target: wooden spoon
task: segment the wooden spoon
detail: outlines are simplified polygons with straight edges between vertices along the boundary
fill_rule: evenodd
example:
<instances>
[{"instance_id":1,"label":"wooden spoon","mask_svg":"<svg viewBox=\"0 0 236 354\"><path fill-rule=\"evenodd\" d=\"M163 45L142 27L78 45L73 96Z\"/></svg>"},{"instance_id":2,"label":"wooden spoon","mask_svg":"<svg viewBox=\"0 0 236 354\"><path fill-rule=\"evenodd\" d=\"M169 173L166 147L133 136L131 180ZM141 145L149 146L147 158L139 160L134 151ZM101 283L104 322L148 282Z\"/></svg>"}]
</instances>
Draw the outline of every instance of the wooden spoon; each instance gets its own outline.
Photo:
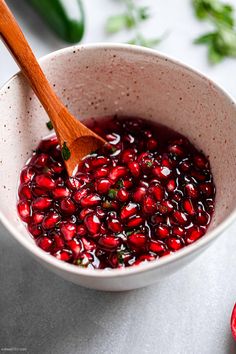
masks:
<instances>
[{"instance_id":1,"label":"wooden spoon","mask_svg":"<svg viewBox=\"0 0 236 354\"><path fill-rule=\"evenodd\" d=\"M105 140L93 132L81 123L73 116L70 113L57 96L47 80L28 43L14 17L4 0L0 0L0 34L31 86L37 96L45 109L52 123L62 149L62 154L64 158L67 171L70 176L76 172L77 165L83 157L105 144Z\"/></svg>"}]
</instances>

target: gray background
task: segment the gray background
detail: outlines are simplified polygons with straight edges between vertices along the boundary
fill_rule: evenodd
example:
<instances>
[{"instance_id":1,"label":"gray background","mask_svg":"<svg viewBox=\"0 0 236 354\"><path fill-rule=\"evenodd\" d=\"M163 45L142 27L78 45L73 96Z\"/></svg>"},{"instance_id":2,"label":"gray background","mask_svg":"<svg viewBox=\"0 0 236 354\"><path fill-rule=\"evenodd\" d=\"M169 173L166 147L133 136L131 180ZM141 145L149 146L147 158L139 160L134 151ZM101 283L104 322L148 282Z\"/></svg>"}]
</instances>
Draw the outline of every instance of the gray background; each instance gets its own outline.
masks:
<instances>
[{"instance_id":1,"label":"gray background","mask_svg":"<svg viewBox=\"0 0 236 354\"><path fill-rule=\"evenodd\" d=\"M147 288L123 293L103 293L82 288L61 279L40 266L10 235L4 228L0 225L0 348L26 348L29 353L110 353L115 353L206 354L236 353L236 346L231 337L229 323L232 308L236 299L235 279L236 271L236 223L203 254L191 264L168 279ZM146 33L151 35L160 34L166 29L170 32L169 36L157 49L169 54L202 71L219 83L234 96L236 87L235 78L236 60L227 60L219 66L212 67L207 64L205 48L192 46L192 39L207 29L207 25L198 23L194 18L188 0L140 0L140 3L151 4L154 11L154 17L145 28ZM11 0L9 2L37 56L41 56L49 52L65 46L51 34L24 4L22 0ZM101 41L127 41L131 36L125 32L113 37L104 36L103 25L106 17L114 11L120 11L120 6L116 0L85 0L88 14L88 27L84 42ZM0 86L18 69L1 43L0 46Z\"/></svg>"}]
</instances>

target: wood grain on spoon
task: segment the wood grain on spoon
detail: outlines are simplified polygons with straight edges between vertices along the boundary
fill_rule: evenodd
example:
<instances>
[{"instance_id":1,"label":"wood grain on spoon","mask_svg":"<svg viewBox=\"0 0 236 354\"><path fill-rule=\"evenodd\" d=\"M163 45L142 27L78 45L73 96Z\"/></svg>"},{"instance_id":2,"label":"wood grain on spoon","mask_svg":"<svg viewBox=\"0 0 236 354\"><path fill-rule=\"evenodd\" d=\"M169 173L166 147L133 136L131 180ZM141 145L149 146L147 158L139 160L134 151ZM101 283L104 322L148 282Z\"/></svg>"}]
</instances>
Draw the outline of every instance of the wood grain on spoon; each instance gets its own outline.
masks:
<instances>
[{"instance_id":1,"label":"wood grain on spoon","mask_svg":"<svg viewBox=\"0 0 236 354\"><path fill-rule=\"evenodd\" d=\"M30 47L21 30L9 8L8 8L4 0L0 0L0 34L31 86L37 96L45 109L52 123L58 138L60 144L62 148L68 147L71 156L65 162L67 170L69 175L72 175L81 159L92 151L93 151L104 145L105 140L93 132L81 123L73 116L70 113L57 96L51 87L36 59Z\"/></svg>"}]
</instances>

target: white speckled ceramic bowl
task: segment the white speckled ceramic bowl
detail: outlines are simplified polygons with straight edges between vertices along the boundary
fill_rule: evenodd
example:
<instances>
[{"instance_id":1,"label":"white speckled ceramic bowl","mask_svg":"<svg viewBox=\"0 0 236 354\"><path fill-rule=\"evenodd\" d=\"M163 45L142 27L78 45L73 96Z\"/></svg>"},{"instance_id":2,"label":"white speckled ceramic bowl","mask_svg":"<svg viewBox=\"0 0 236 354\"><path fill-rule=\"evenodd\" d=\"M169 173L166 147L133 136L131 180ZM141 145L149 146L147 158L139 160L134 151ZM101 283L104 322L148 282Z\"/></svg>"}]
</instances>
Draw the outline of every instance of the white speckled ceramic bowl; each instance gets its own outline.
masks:
<instances>
[{"instance_id":1,"label":"white speckled ceramic bowl","mask_svg":"<svg viewBox=\"0 0 236 354\"><path fill-rule=\"evenodd\" d=\"M48 78L58 94L74 115L81 119L115 114L141 117L162 123L178 131L186 136L209 156L217 189L215 214L207 234L195 243L179 251L173 255L164 257L159 260L121 270L88 270L65 263L47 254L37 247L17 215L16 206L18 181L20 170L41 138L49 133L44 122L49 120L37 99L20 73L15 76L0 90L1 129L0 134L1 153L0 158L0 202L1 220L13 236L37 259L49 269L69 280L81 285L96 289L118 291L142 287L155 282L172 273L191 261L216 239L235 218L236 194L236 107L232 99L210 80L189 68L152 50L127 45L95 44L64 49L46 56L40 62Z\"/></svg>"}]
</instances>

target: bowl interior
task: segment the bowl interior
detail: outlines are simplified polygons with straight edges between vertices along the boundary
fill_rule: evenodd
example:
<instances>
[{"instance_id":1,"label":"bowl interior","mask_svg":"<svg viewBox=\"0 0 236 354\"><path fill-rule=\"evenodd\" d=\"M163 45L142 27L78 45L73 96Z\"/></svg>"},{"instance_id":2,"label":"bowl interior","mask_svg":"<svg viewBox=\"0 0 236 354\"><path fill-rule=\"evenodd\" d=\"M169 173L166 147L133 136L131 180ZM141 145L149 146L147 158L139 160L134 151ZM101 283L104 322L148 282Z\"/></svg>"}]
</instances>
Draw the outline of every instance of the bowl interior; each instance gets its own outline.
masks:
<instances>
[{"instance_id":1,"label":"bowl interior","mask_svg":"<svg viewBox=\"0 0 236 354\"><path fill-rule=\"evenodd\" d=\"M233 210L235 206L236 188L236 176L235 172L236 150L235 138L236 134L236 109L234 104L223 92L207 79L187 68L161 56L153 51L128 47L111 46L107 45L70 48L52 54L44 58L41 63L44 70L55 90L74 115L81 119L114 115L138 116L160 123L172 128L186 136L209 157L217 190L216 199L216 209L211 226L212 230L223 221ZM14 228L21 232L21 238L27 238L28 242L33 243L25 227L19 220L16 210L16 202L19 173L21 169L41 138L49 133L45 124L48 120L47 116L39 102L21 74L17 74L0 92L1 121L0 192L0 204L1 212Z\"/></svg>"}]
</instances>

